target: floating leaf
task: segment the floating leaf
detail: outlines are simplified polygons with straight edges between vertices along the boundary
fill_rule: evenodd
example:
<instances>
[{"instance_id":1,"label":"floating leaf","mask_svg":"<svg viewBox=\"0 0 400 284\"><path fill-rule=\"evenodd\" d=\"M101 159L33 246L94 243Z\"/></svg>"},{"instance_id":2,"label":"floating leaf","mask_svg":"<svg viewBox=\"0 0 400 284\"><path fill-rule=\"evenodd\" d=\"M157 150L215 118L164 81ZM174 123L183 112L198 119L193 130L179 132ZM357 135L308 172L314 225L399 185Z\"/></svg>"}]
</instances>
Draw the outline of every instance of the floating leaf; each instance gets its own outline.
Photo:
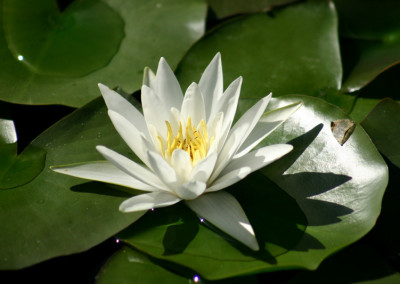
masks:
<instances>
[{"instance_id":1,"label":"floating leaf","mask_svg":"<svg viewBox=\"0 0 400 284\"><path fill-rule=\"evenodd\" d=\"M115 253L102 268L96 278L96 283L102 284L113 283L141 283L145 284L160 283L207 283L209 282L201 278L192 271L185 269L175 264L161 261L147 256L129 247L125 246ZM246 276L248 277L232 278L215 282L218 284L229 283L258 283L256 276ZM174 274L180 272L182 274Z\"/></svg>"},{"instance_id":2,"label":"floating leaf","mask_svg":"<svg viewBox=\"0 0 400 284\"><path fill-rule=\"evenodd\" d=\"M400 147L399 143L400 139L400 134L399 130L400 122L400 104L392 99L388 98L383 100L373 108L373 109L369 114L361 123L361 124L367 132L378 149L381 152L394 164L400 168Z\"/></svg>"},{"instance_id":3,"label":"floating leaf","mask_svg":"<svg viewBox=\"0 0 400 284\"><path fill-rule=\"evenodd\" d=\"M26 1L20 0L0 0L2 11L0 15L0 24L4 27L0 31L0 57L2 63L0 69L0 99L10 102L29 104L61 104L77 107L83 105L99 95L97 83L101 82L111 87L121 86L128 94L140 88L144 66L154 67L161 56L165 56L170 64L175 65L182 55L204 32L206 4L201 0L182 1L176 0L152 1L116 1L112 0L100 1L93 0L75 1L62 12L58 11L55 0Z\"/></svg>"},{"instance_id":4,"label":"floating leaf","mask_svg":"<svg viewBox=\"0 0 400 284\"><path fill-rule=\"evenodd\" d=\"M46 153L41 148L31 147L22 152L21 154L17 155L17 135L14 124L7 114L6 106L4 104L0 104L0 179L0 189L6 189L19 186L29 182L37 176L42 170L44 166Z\"/></svg>"},{"instance_id":5,"label":"floating leaf","mask_svg":"<svg viewBox=\"0 0 400 284\"><path fill-rule=\"evenodd\" d=\"M247 13L264 12L270 10L272 7L282 5L293 2L298 1L296 0L249 0L208 0L210 6L216 14L218 18L221 18L237 14L243 13Z\"/></svg>"},{"instance_id":6,"label":"floating leaf","mask_svg":"<svg viewBox=\"0 0 400 284\"><path fill-rule=\"evenodd\" d=\"M291 118L266 139L266 143L271 144L288 142L294 146L294 151L258 173L254 174L229 189L242 205L256 233L262 251L256 253L244 248L208 224L204 227L189 210L182 205L160 209L151 212L120 234L122 240L155 257L175 262L193 269L207 279L218 279L252 273L300 268L315 269L324 258L343 247L356 241L368 232L373 226L379 214L382 196L388 182L388 174L386 165L362 127L357 127L347 142L342 147L331 134L330 121L347 118L341 110L321 100L304 96L285 96L273 100L269 108L273 109L301 100L305 103ZM256 100L243 98L237 110L241 113Z\"/></svg>"},{"instance_id":7,"label":"floating leaf","mask_svg":"<svg viewBox=\"0 0 400 284\"><path fill-rule=\"evenodd\" d=\"M121 191L120 187L112 186L101 183L91 182L58 174L50 170L50 166L54 165L103 159L94 148L99 144L107 145L114 149L127 153L127 147L119 139L115 139L118 135L107 116L104 102L99 98L73 113L50 128L38 137L26 148L25 152L43 151L47 152L45 164L42 171L30 182L11 189L0 190L0 243L2 244L0 252L0 269L19 269L57 256L70 254L86 250L98 244L126 227L139 218L144 213L124 214L119 212L118 207L121 202L134 193ZM11 142L15 141L13 132L3 131L1 138L5 132ZM1 129L14 129L5 127L3 119Z\"/></svg>"},{"instance_id":8,"label":"floating leaf","mask_svg":"<svg viewBox=\"0 0 400 284\"><path fill-rule=\"evenodd\" d=\"M182 85L186 87L192 82L193 78L198 78L212 57L219 51L222 55L225 85L242 75L244 79L241 96L249 98L262 97L271 92L276 96L294 93L300 93L324 97L340 88L342 77L341 63L337 33L337 22L335 8L327 2L307 2L276 11L273 15L261 14L236 19L220 26L196 43L178 66L177 75Z\"/></svg>"}]
</instances>

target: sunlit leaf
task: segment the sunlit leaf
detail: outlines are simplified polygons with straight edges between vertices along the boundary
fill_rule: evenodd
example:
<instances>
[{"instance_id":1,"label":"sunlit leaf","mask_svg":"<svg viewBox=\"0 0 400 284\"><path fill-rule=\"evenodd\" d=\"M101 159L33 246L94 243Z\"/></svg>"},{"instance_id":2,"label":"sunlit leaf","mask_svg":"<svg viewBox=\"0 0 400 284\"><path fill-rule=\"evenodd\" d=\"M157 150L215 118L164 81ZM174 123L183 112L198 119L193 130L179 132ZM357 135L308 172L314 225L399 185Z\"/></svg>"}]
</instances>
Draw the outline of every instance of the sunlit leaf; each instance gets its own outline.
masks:
<instances>
[{"instance_id":1,"label":"sunlit leaf","mask_svg":"<svg viewBox=\"0 0 400 284\"><path fill-rule=\"evenodd\" d=\"M59 11L55 0L26 1L20 0L0 0L1 13L0 22L3 28L0 32L0 99L10 102L29 104L62 104L75 107L83 105L99 95L97 83L101 82L111 87L121 86L128 94L140 88L142 80L143 68L148 65L155 67L160 57L164 56L171 65L175 65L190 45L200 37L204 31L206 4L201 0L181 1L177 0L155 1L131 1L113 0L101 1L95 0L75 1L63 11Z\"/></svg>"}]
</instances>

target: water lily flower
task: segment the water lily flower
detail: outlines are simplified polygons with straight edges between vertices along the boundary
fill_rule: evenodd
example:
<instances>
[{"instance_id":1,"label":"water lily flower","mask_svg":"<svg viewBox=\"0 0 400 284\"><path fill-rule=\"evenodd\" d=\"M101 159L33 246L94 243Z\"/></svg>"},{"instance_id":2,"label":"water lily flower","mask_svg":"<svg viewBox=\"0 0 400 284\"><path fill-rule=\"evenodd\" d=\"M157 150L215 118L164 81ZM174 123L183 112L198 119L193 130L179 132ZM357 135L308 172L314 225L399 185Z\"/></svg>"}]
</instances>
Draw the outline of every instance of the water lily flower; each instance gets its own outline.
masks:
<instances>
[{"instance_id":1,"label":"water lily flower","mask_svg":"<svg viewBox=\"0 0 400 284\"><path fill-rule=\"evenodd\" d=\"M143 114L116 92L99 83L100 90L108 108L108 114L114 126L125 142L144 164L137 163L122 155L104 146L95 147L107 161L84 163L51 168L57 172L77 177L110 183L145 191L146 193L133 196L120 205L121 212L132 212L173 205L183 200L195 213L253 250L260 250L254 231L239 202L229 193L222 190L244 178L249 174L269 164L290 152L293 147L287 144L270 145L253 150L262 140L296 111L301 104L297 103L264 113L271 95L262 98L253 106L232 126L238 103L242 80L241 76L234 81L223 92L223 74L220 54L218 53L205 70L198 84L192 83L188 88L184 96L177 80L164 58L160 59L156 75L149 68L145 68L143 85L141 91ZM247 194L252 194L250 187Z\"/></svg>"}]
</instances>

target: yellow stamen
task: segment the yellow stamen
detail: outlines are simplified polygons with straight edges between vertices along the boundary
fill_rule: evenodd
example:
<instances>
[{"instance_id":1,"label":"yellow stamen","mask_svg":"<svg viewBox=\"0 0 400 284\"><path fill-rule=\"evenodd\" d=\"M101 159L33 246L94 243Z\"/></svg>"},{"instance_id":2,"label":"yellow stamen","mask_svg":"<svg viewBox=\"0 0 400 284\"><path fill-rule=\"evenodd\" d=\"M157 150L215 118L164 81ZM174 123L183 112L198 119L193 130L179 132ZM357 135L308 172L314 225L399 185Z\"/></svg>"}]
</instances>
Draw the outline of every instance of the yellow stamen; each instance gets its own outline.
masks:
<instances>
[{"instance_id":1,"label":"yellow stamen","mask_svg":"<svg viewBox=\"0 0 400 284\"><path fill-rule=\"evenodd\" d=\"M186 151L189 155L193 166L197 164L201 160L205 158L211 145L214 140L213 136L210 140L208 135L206 122L203 120L201 120L197 128L193 125L191 121L190 115L187 119L185 130L183 130L182 123L180 122L178 133L174 136L170 123L166 120L167 132L167 137L165 143L160 136L157 137L159 141L160 145L160 149L164 157L169 161L174 150L179 149Z\"/></svg>"}]
</instances>

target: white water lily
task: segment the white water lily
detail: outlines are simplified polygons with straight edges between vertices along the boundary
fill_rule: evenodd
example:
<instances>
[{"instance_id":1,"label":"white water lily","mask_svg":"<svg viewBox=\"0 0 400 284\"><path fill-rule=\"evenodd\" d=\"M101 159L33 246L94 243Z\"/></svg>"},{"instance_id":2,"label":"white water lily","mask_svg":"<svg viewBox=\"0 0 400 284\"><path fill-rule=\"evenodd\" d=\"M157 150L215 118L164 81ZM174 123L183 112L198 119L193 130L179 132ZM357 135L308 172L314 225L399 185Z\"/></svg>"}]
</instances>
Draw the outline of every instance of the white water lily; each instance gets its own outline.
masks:
<instances>
[{"instance_id":1,"label":"white water lily","mask_svg":"<svg viewBox=\"0 0 400 284\"><path fill-rule=\"evenodd\" d=\"M181 88L173 72L162 57L159 63L156 75L149 69L145 68L144 81L141 91L143 114L116 92L99 83L100 89L108 108L109 117L118 132L126 143L144 164L139 164L116 152L103 146L97 146L97 150L102 154L107 161L55 167L51 168L57 172L77 177L120 185L141 190L148 193L133 196L119 205L122 212L133 212L172 205L182 200L198 215L249 247L254 250L260 250L254 231L240 204L230 193L221 190L237 182L253 172L269 164L290 152L293 147L287 144L279 144L264 147L250 151L302 105L298 103L264 113L272 95L265 96L252 107L232 126L237 107L242 81L241 77L232 82L224 92L221 60L219 52L205 70L198 84L192 83L183 95ZM250 187L247 194L252 194Z\"/></svg>"}]
</instances>

